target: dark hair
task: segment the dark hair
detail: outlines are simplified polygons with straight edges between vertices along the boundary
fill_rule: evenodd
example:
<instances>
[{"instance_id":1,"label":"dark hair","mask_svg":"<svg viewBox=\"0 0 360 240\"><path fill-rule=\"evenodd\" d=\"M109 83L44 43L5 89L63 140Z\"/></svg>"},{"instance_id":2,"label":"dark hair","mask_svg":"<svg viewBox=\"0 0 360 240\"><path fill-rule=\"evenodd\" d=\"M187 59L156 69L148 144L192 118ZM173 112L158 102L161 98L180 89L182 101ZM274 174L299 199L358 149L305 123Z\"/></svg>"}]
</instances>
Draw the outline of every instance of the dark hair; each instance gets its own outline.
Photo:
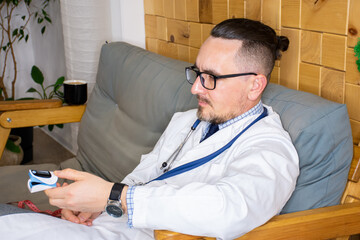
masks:
<instances>
[{"instance_id":1,"label":"dark hair","mask_svg":"<svg viewBox=\"0 0 360 240\"><path fill-rule=\"evenodd\" d=\"M288 49L289 39L284 36L277 36L275 31L270 27L258 21L241 18L235 18L226 20L218 24L212 29L211 34L212 37L228 39L242 40L242 46L240 50L241 57L244 57L247 63L260 65L265 72L267 79L269 79L276 60L280 59L281 55L281 51L285 51Z\"/></svg>"}]
</instances>

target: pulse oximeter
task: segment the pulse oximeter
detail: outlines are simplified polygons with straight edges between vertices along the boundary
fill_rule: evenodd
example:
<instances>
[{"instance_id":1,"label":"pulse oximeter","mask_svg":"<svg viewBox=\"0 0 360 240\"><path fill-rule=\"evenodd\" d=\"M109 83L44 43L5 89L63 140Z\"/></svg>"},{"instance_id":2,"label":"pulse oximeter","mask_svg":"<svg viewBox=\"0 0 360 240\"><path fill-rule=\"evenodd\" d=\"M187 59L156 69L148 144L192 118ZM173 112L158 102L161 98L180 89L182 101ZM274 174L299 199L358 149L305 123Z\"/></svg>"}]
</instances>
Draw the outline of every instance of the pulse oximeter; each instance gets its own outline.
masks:
<instances>
[{"instance_id":1,"label":"pulse oximeter","mask_svg":"<svg viewBox=\"0 0 360 240\"><path fill-rule=\"evenodd\" d=\"M58 177L53 174L53 172L49 171L48 171L29 170L29 175L30 179L28 181L28 188L31 193L33 193L56 187L56 182L57 184Z\"/></svg>"}]
</instances>

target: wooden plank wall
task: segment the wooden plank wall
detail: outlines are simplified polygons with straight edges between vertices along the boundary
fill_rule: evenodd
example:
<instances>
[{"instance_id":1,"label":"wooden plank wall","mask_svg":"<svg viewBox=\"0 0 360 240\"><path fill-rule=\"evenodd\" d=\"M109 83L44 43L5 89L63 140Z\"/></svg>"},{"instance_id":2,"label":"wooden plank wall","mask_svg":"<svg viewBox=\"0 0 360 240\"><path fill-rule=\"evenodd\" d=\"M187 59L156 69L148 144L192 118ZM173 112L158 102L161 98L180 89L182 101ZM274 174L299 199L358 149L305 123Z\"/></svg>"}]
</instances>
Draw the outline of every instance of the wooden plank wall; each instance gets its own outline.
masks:
<instances>
[{"instance_id":1,"label":"wooden plank wall","mask_svg":"<svg viewBox=\"0 0 360 240\"><path fill-rule=\"evenodd\" d=\"M202 43L208 36L213 26L223 20L235 17L244 17L261 21L267 24L276 30L278 34L287 36L290 40L290 47L283 55L281 61L277 62L270 81L294 89L306 91L336 102L347 104L353 133L354 144L360 144L360 75L355 62L354 48L360 36L360 0L355 0L144 0L145 15L146 49L173 58L191 62L195 62L198 51Z\"/></svg>"}]
</instances>

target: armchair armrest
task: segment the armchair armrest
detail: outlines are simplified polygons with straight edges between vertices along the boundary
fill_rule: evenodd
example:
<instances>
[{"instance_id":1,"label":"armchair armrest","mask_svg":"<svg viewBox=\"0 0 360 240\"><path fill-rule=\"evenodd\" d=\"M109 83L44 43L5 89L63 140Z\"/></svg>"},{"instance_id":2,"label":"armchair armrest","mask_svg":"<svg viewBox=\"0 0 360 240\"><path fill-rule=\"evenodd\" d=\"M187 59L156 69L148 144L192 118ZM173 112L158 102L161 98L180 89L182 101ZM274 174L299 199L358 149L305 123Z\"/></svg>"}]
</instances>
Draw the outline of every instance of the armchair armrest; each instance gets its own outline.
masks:
<instances>
[{"instance_id":1,"label":"armchair armrest","mask_svg":"<svg viewBox=\"0 0 360 240\"><path fill-rule=\"evenodd\" d=\"M62 102L59 100L32 100L30 101L10 101L6 104L0 103L0 111L6 111L1 113L0 114L0 157L2 156L11 128L28 127L33 126L65 123L78 122L81 120L82 116L85 111L86 105L72 106L62 106ZM17 110L19 109L27 109L25 110ZM14 106L10 103L16 104Z\"/></svg>"},{"instance_id":2,"label":"armchair armrest","mask_svg":"<svg viewBox=\"0 0 360 240\"><path fill-rule=\"evenodd\" d=\"M62 101L59 99L48 99L44 100L26 100L6 101L0 101L0 112L7 111L17 110L36 109L60 107L62 106Z\"/></svg>"},{"instance_id":3,"label":"armchair armrest","mask_svg":"<svg viewBox=\"0 0 360 240\"><path fill-rule=\"evenodd\" d=\"M270 239L274 240L279 239L326 239L357 234L360 233L360 202L356 202L347 204L309 210L287 214L275 216L265 224L238 238L238 240L255 239ZM160 240L187 239L216 239L214 238L198 237L160 230L155 230L155 239Z\"/></svg>"}]
</instances>

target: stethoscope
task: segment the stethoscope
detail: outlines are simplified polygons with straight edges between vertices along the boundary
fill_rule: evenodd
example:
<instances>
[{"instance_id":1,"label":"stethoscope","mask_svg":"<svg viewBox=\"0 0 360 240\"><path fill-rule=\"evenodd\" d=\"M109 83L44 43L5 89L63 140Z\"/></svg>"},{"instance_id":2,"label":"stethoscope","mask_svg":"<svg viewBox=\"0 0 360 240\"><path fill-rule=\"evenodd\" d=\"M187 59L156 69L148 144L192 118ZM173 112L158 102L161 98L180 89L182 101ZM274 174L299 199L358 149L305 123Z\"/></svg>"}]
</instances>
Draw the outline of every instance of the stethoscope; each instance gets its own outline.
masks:
<instances>
[{"instance_id":1,"label":"stethoscope","mask_svg":"<svg viewBox=\"0 0 360 240\"><path fill-rule=\"evenodd\" d=\"M227 149L232 146L232 145L236 140L238 138L253 125L260 120L268 115L268 112L265 106L262 113L239 133L229 142L224 146L216 151L202 158L189 163L178 167L168 172L174 162L185 144L189 138L201 121L198 118L191 127L189 132L183 141L170 157L166 161L161 164L160 170L163 170L164 174L153 180L152 181L164 179L181 173L192 169L197 167L211 160L216 157Z\"/></svg>"},{"instance_id":2,"label":"stethoscope","mask_svg":"<svg viewBox=\"0 0 360 240\"><path fill-rule=\"evenodd\" d=\"M163 162L160 168L161 171L162 169L164 173L168 171L171 167L171 166L176 159L183 147L193 132L194 132L201 121L202 120L197 119L191 127L190 130L183 141L173 153L165 162Z\"/></svg>"}]
</instances>

